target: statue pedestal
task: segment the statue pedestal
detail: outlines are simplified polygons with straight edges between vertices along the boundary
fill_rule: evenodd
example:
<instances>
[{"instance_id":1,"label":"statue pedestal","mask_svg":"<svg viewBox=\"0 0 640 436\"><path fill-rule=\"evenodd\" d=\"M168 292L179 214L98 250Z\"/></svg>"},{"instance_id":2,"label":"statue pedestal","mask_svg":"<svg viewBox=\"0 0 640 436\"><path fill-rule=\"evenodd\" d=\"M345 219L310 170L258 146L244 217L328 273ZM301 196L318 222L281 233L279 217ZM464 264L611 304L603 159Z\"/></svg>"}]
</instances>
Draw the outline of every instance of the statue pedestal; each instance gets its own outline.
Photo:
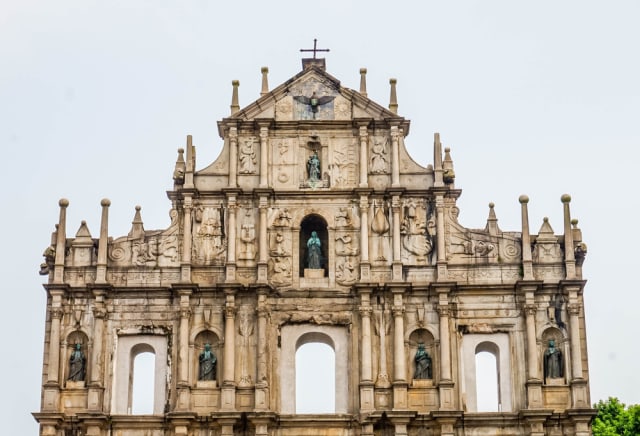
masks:
<instances>
[{"instance_id":1,"label":"statue pedestal","mask_svg":"<svg viewBox=\"0 0 640 436\"><path fill-rule=\"evenodd\" d=\"M67 380L66 383L66 388L69 389L84 389L85 387L85 381L75 381Z\"/></svg>"},{"instance_id":2,"label":"statue pedestal","mask_svg":"<svg viewBox=\"0 0 640 436\"><path fill-rule=\"evenodd\" d=\"M315 279L324 278L324 269L313 269L305 268L304 271L304 278Z\"/></svg>"},{"instance_id":3,"label":"statue pedestal","mask_svg":"<svg viewBox=\"0 0 640 436\"><path fill-rule=\"evenodd\" d=\"M217 381L215 380L198 380L196 383L196 387L199 388L206 388L210 389L217 388Z\"/></svg>"}]
</instances>

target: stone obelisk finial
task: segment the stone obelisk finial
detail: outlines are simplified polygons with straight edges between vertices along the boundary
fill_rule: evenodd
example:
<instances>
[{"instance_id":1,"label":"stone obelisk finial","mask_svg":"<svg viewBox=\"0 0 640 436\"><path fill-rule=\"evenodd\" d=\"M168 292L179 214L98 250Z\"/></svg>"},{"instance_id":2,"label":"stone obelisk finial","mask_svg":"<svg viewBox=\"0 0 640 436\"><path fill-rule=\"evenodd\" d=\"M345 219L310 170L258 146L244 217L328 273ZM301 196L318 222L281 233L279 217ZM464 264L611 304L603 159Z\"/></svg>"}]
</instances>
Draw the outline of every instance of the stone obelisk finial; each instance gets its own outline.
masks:
<instances>
[{"instance_id":1,"label":"stone obelisk finial","mask_svg":"<svg viewBox=\"0 0 640 436\"><path fill-rule=\"evenodd\" d=\"M269 92L268 81L268 76L269 68L265 66L261 68L262 78L262 84L261 91L260 95L262 96L268 93Z\"/></svg>"},{"instance_id":2,"label":"stone obelisk finial","mask_svg":"<svg viewBox=\"0 0 640 436\"><path fill-rule=\"evenodd\" d=\"M526 194L519 197L519 201L521 204L522 236L522 251L523 273L523 280L534 280L532 265L532 256L530 238L530 234L528 212L528 206L529 198Z\"/></svg>"},{"instance_id":3,"label":"stone obelisk finial","mask_svg":"<svg viewBox=\"0 0 640 436\"><path fill-rule=\"evenodd\" d=\"M98 249L96 283L102 284L107 283L106 279L107 261L108 231L108 209L112 202L106 198L101 200L102 213L101 214L101 222Z\"/></svg>"},{"instance_id":4,"label":"stone obelisk finial","mask_svg":"<svg viewBox=\"0 0 640 436\"><path fill-rule=\"evenodd\" d=\"M232 115L240 110L238 94L239 81L237 80L233 80L232 83L233 90L232 93L232 100L230 108L231 110L231 115Z\"/></svg>"},{"instance_id":5,"label":"stone obelisk finial","mask_svg":"<svg viewBox=\"0 0 640 436\"><path fill-rule=\"evenodd\" d=\"M390 85L390 98L389 109L392 113L397 114L398 110L397 94L396 89L397 79L393 78L392 77L389 81Z\"/></svg>"},{"instance_id":6,"label":"stone obelisk finial","mask_svg":"<svg viewBox=\"0 0 640 436\"><path fill-rule=\"evenodd\" d=\"M366 79L367 69L365 68L360 68L360 87L359 92L362 96L367 97L366 83Z\"/></svg>"}]
</instances>

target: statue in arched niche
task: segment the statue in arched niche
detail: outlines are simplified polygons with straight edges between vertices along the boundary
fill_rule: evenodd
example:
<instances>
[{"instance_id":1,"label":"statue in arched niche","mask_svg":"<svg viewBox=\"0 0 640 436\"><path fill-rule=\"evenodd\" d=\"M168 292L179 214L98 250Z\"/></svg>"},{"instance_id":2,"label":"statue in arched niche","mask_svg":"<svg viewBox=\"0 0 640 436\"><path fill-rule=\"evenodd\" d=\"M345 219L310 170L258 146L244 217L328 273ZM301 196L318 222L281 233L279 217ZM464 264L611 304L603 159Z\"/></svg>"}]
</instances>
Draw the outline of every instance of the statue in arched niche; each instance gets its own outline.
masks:
<instances>
[{"instance_id":1,"label":"statue in arched niche","mask_svg":"<svg viewBox=\"0 0 640 436\"><path fill-rule=\"evenodd\" d=\"M76 382L85 380L86 368L86 358L81 348L82 348L80 343L76 343L74 350L71 354L69 361L69 374L67 380Z\"/></svg>"},{"instance_id":2,"label":"statue in arched niche","mask_svg":"<svg viewBox=\"0 0 640 436\"><path fill-rule=\"evenodd\" d=\"M555 347L555 340L549 340L548 347L545 351L544 356L544 378L564 378L564 369L562 351Z\"/></svg>"},{"instance_id":3,"label":"statue in arched niche","mask_svg":"<svg viewBox=\"0 0 640 436\"><path fill-rule=\"evenodd\" d=\"M432 360L426 351L424 343L418 343L418 349L414 358L415 366L414 379L432 379Z\"/></svg>"},{"instance_id":4,"label":"statue in arched niche","mask_svg":"<svg viewBox=\"0 0 640 436\"><path fill-rule=\"evenodd\" d=\"M206 342L204 350L200 353L199 358L199 367L198 380L205 381L211 381L216 380L216 374L217 360L215 354L211 350L211 345Z\"/></svg>"},{"instance_id":5,"label":"statue in arched niche","mask_svg":"<svg viewBox=\"0 0 640 436\"><path fill-rule=\"evenodd\" d=\"M310 269L321 269L322 261L321 245L321 241L315 229L311 234L311 236L307 242L307 254L306 258L308 267Z\"/></svg>"}]
</instances>

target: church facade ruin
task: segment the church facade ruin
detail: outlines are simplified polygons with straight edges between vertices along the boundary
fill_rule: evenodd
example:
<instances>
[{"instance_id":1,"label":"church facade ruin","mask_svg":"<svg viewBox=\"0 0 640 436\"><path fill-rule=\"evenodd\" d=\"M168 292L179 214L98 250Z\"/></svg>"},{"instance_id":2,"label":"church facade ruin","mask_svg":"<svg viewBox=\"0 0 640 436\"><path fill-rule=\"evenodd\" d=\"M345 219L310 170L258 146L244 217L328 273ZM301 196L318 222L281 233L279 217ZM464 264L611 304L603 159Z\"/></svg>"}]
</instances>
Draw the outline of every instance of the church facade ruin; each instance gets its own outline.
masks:
<instances>
[{"instance_id":1,"label":"church facade ruin","mask_svg":"<svg viewBox=\"0 0 640 436\"><path fill-rule=\"evenodd\" d=\"M165 230L146 231L138 207L129 234L112 238L108 233L109 200L103 199L100 233L94 238L83 221L74 237L67 236L67 200L60 200L60 217L41 268L48 298L43 361L41 411L34 413L42 436L214 436L319 436L590 435L591 416L583 295L582 263L587 250L576 220L571 220L569 195L560 197L565 219L557 235L546 218L536 234L530 231L526 196L520 196L522 227L516 231L500 230L491 204L485 229L467 229L458 222L457 189L452 155L435 134L432 164L424 168L409 157L404 143L411 123L398 114L394 79L388 109L367 98L364 68L359 91L343 87L317 58L303 60L303 71L270 91L264 67L261 97L243 109L238 104L238 83L234 81L230 116L217 123L224 145L217 160L196 170L196 153L190 136L175 162L169 226ZM331 413L297 413L296 388L296 352L308 342L328 345L335 355L335 410ZM134 408L137 357L150 356L151 409L140 414ZM494 404L489 410L479 400L479 381L487 376L493 380ZM478 370L480 354L489 358L489 374Z\"/></svg>"}]
</instances>

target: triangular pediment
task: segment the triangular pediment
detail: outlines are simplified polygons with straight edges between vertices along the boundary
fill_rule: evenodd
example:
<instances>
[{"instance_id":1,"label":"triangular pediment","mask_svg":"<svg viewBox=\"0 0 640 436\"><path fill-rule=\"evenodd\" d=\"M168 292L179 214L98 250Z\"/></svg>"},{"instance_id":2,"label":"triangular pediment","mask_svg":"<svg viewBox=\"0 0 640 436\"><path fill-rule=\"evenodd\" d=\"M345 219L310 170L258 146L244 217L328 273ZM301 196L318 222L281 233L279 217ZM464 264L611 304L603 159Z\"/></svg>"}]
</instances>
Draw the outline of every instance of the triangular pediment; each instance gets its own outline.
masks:
<instances>
[{"instance_id":1,"label":"triangular pediment","mask_svg":"<svg viewBox=\"0 0 640 436\"><path fill-rule=\"evenodd\" d=\"M235 119L243 121L270 118L276 121L301 121L306 120L329 121L343 121L358 118L370 118L376 120L381 120L398 117L397 115L354 90L340 86L340 81L320 68L312 65L247 106L235 113L227 119Z\"/></svg>"}]
</instances>

